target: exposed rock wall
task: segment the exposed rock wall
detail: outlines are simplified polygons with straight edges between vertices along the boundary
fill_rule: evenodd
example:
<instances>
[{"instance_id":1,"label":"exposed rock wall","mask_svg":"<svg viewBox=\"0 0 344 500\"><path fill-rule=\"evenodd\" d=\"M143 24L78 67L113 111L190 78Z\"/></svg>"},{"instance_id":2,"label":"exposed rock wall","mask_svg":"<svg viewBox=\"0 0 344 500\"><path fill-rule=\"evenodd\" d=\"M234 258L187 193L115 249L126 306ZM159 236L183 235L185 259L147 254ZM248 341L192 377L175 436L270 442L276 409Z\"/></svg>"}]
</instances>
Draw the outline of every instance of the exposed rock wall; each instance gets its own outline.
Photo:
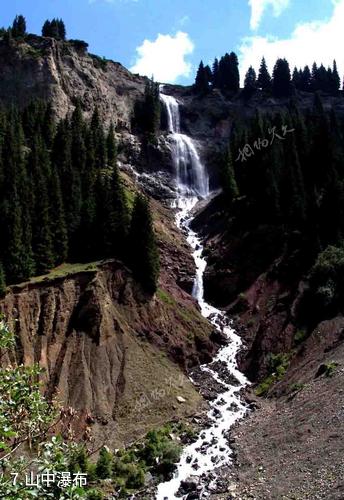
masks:
<instances>
[{"instance_id":1,"label":"exposed rock wall","mask_svg":"<svg viewBox=\"0 0 344 500\"><path fill-rule=\"evenodd\" d=\"M114 123L118 131L130 131L133 108L137 98L142 98L144 90L144 78L132 74L119 63L110 61L102 62L101 58L96 58L68 43L60 42L50 38L44 38L30 35L25 42L13 42L9 45L4 41L0 41L0 65L1 69L0 96L0 102L8 103L12 101L22 106L28 104L33 98L37 98L51 101L57 116L61 118L74 109L76 100L80 98L86 117L97 107L105 124Z\"/></svg>"},{"instance_id":2,"label":"exposed rock wall","mask_svg":"<svg viewBox=\"0 0 344 500\"><path fill-rule=\"evenodd\" d=\"M39 363L44 370L42 377L46 394L50 397L57 395L62 404L76 409L80 418L75 420L75 429L81 436L89 422L93 422L93 434L99 440L106 438L116 445L129 440L150 428L169 419L174 413L179 416L195 412L202 400L180 368L208 359L213 347L209 339L210 327L200 316L187 294L181 291L179 299L175 299L166 292L160 292L149 302L132 279L129 272L120 262L112 261L101 265L95 270L89 270L47 282L31 283L13 288L0 303L0 308L17 334L17 351L11 355L11 362L28 364ZM187 399L183 406L176 401L177 394ZM141 407L142 397L147 404Z\"/></svg>"}]
</instances>

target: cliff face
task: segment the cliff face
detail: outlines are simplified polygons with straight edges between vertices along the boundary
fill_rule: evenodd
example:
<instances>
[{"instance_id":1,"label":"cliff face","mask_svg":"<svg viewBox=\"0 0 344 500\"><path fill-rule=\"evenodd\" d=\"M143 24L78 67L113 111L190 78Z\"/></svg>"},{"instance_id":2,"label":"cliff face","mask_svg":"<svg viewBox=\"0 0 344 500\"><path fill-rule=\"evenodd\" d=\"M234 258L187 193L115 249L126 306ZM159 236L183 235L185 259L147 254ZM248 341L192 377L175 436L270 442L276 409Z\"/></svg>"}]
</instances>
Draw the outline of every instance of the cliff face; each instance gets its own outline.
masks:
<instances>
[{"instance_id":1,"label":"cliff face","mask_svg":"<svg viewBox=\"0 0 344 500\"><path fill-rule=\"evenodd\" d=\"M78 418L74 423L74 428L80 436L91 421L93 435L98 439L108 439L113 445L118 445L169 419L174 412L178 417L195 412L200 402L199 396L181 370L187 366L208 359L213 346L209 340L210 327L200 316L189 296L180 290L178 298L161 289L152 301L148 301L132 279L129 272L120 262L110 261L94 267L88 266L82 271L48 281L32 282L12 289L0 303L1 310L17 333L17 352L12 354L12 362L30 364L39 363L44 370L42 377L45 391L49 397L57 395L63 406L72 407L78 411ZM186 400L185 404L179 404L176 398L179 394Z\"/></svg>"},{"instance_id":2,"label":"cliff face","mask_svg":"<svg viewBox=\"0 0 344 500\"><path fill-rule=\"evenodd\" d=\"M80 98L86 118L97 108L106 125L112 122L116 127L117 131L130 131L132 110L136 99L142 97L144 89L144 79L133 75L120 64L110 61L104 61L96 56L92 56L70 43L60 42L50 38L45 38L29 35L25 41L14 41L9 45L4 41L0 41L0 64L2 76L0 86L0 101L7 103L12 101L21 106L25 106L34 98L42 99L51 101L57 117L61 118L74 109L76 100Z\"/></svg>"}]
</instances>

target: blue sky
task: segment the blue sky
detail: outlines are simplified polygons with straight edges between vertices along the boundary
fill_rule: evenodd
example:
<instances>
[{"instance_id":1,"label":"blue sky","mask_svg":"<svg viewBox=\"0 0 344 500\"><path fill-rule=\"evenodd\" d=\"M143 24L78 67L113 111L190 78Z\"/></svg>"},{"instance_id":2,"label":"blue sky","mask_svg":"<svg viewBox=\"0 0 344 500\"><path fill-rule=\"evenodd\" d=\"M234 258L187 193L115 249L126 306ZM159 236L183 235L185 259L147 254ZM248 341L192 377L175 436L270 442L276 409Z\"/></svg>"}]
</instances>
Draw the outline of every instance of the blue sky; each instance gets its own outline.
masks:
<instances>
[{"instance_id":1,"label":"blue sky","mask_svg":"<svg viewBox=\"0 0 344 500\"><path fill-rule=\"evenodd\" d=\"M271 68L277 56L286 56L292 65L311 64L314 59L327 65L336 57L340 70L344 72L344 0L123 0L3 0L0 25L8 26L18 12L26 17L29 32L39 33L46 18L62 17L67 27L68 37L83 39L89 43L91 52L120 62L133 71L155 76L157 80L186 84L192 81L200 59L208 63L225 52L233 50L239 54L242 74L250 64L258 68L261 57L265 55Z\"/></svg>"}]
</instances>

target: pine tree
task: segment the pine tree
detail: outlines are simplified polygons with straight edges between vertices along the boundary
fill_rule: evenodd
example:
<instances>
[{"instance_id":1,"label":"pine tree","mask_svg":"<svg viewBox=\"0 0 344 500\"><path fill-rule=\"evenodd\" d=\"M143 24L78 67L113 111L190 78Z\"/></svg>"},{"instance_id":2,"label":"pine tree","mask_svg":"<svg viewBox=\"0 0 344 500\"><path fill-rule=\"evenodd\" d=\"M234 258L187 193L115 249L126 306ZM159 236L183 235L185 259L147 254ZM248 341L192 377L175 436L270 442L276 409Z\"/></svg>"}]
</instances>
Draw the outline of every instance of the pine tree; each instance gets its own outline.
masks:
<instances>
[{"instance_id":1,"label":"pine tree","mask_svg":"<svg viewBox=\"0 0 344 500\"><path fill-rule=\"evenodd\" d=\"M42 30L42 36L45 37L50 37L51 35L51 22L48 20L47 19L43 25Z\"/></svg>"},{"instance_id":2,"label":"pine tree","mask_svg":"<svg viewBox=\"0 0 344 500\"><path fill-rule=\"evenodd\" d=\"M112 456L110 452L105 447L100 450L100 452L99 457L96 466L96 475L98 479L107 479L112 477Z\"/></svg>"},{"instance_id":3,"label":"pine tree","mask_svg":"<svg viewBox=\"0 0 344 500\"><path fill-rule=\"evenodd\" d=\"M295 89L300 90L301 90L301 78L300 73L296 67L294 67L292 78L292 84L293 84Z\"/></svg>"},{"instance_id":4,"label":"pine tree","mask_svg":"<svg viewBox=\"0 0 344 500\"><path fill-rule=\"evenodd\" d=\"M310 91L311 89L311 73L308 65L306 65L303 70L301 74L300 81L300 90L305 91Z\"/></svg>"},{"instance_id":5,"label":"pine tree","mask_svg":"<svg viewBox=\"0 0 344 500\"><path fill-rule=\"evenodd\" d=\"M258 88L262 89L264 91L270 91L272 87L271 78L271 77L268 71L265 59L263 56L261 63L258 76L257 83Z\"/></svg>"},{"instance_id":6,"label":"pine tree","mask_svg":"<svg viewBox=\"0 0 344 500\"><path fill-rule=\"evenodd\" d=\"M219 88L219 62L217 58L215 58L212 69L212 83L214 88Z\"/></svg>"},{"instance_id":7,"label":"pine tree","mask_svg":"<svg viewBox=\"0 0 344 500\"><path fill-rule=\"evenodd\" d=\"M286 59L278 59L275 65L273 73L273 92L276 97L287 97L291 95L291 82L289 65Z\"/></svg>"},{"instance_id":8,"label":"pine tree","mask_svg":"<svg viewBox=\"0 0 344 500\"><path fill-rule=\"evenodd\" d=\"M37 271L43 274L47 272L54 266L55 260L53 251L52 228L52 222L50 218L50 203L48 185L48 180L50 176L50 169L49 156L41 136L36 134L33 144L29 159L29 166L33 181L32 183L35 187L35 201L33 227L33 247Z\"/></svg>"},{"instance_id":9,"label":"pine tree","mask_svg":"<svg viewBox=\"0 0 344 500\"><path fill-rule=\"evenodd\" d=\"M116 165L117 155L117 146L115 138L115 133L113 124L111 123L108 133L106 141L107 157L108 166L113 167Z\"/></svg>"},{"instance_id":10,"label":"pine tree","mask_svg":"<svg viewBox=\"0 0 344 500\"><path fill-rule=\"evenodd\" d=\"M318 68L316 63L314 62L312 66L311 77L311 89L313 92L319 90L318 85Z\"/></svg>"},{"instance_id":11,"label":"pine tree","mask_svg":"<svg viewBox=\"0 0 344 500\"><path fill-rule=\"evenodd\" d=\"M233 201L239 194L237 183L235 178L235 174L233 164L230 148L228 148L224 156L222 163L222 184L225 198L225 202L227 206L231 206Z\"/></svg>"},{"instance_id":12,"label":"pine tree","mask_svg":"<svg viewBox=\"0 0 344 500\"><path fill-rule=\"evenodd\" d=\"M336 61L334 59L333 64L332 74L331 83L331 89L332 93L337 94L340 88L340 78L338 73Z\"/></svg>"},{"instance_id":13,"label":"pine tree","mask_svg":"<svg viewBox=\"0 0 344 500\"><path fill-rule=\"evenodd\" d=\"M68 256L68 235L62 196L60 180L58 174L54 165L53 164L49 181L50 216L52 240L53 241L52 248L55 266L60 264L66 261Z\"/></svg>"},{"instance_id":14,"label":"pine tree","mask_svg":"<svg viewBox=\"0 0 344 500\"><path fill-rule=\"evenodd\" d=\"M201 61L197 72L195 83L194 87L196 92L204 94L204 93L208 92L209 88L209 76L204 66L203 61Z\"/></svg>"},{"instance_id":15,"label":"pine tree","mask_svg":"<svg viewBox=\"0 0 344 500\"><path fill-rule=\"evenodd\" d=\"M130 262L134 277L140 282L143 288L147 293L152 294L156 292L159 273L159 259L157 246L153 226L152 218L148 201L144 196L139 193L135 199L133 210L129 236L129 242Z\"/></svg>"},{"instance_id":16,"label":"pine tree","mask_svg":"<svg viewBox=\"0 0 344 500\"><path fill-rule=\"evenodd\" d=\"M155 136L160 126L161 112L161 108L158 84L153 79L146 81L144 100L136 104L135 111L135 116L138 126L149 136Z\"/></svg>"},{"instance_id":17,"label":"pine tree","mask_svg":"<svg viewBox=\"0 0 344 500\"><path fill-rule=\"evenodd\" d=\"M59 38L64 41L66 38L66 30L65 25L62 19L59 19L58 22L58 24Z\"/></svg>"},{"instance_id":18,"label":"pine tree","mask_svg":"<svg viewBox=\"0 0 344 500\"><path fill-rule=\"evenodd\" d=\"M83 261L104 257L105 253L103 222L107 212L103 209L107 194L103 188L103 178L100 169L96 168L95 150L94 141L94 134L90 127L85 138L86 152L86 161L85 170L82 179L82 191L81 218L76 240L78 244L78 253ZM98 187L98 192L95 188Z\"/></svg>"},{"instance_id":19,"label":"pine tree","mask_svg":"<svg viewBox=\"0 0 344 500\"><path fill-rule=\"evenodd\" d=\"M234 91L238 91L240 87L240 83L239 64L237 56L234 52L231 52L229 56L229 73L228 86L229 90Z\"/></svg>"},{"instance_id":20,"label":"pine tree","mask_svg":"<svg viewBox=\"0 0 344 500\"><path fill-rule=\"evenodd\" d=\"M3 265L1 261L0 262L0 297L2 297L4 296L6 292L6 288L5 275Z\"/></svg>"},{"instance_id":21,"label":"pine tree","mask_svg":"<svg viewBox=\"0 0 344 500\"><path fill-rule=\"evenodd\" d=\"M244 87L244 92L245 96L250 97L254 92L257 88L257 84L256 73L252 66L250 66L245 76Z\"/></svg>"},{"instance_id":22,"label":"pine tree","mask_svg":"<svg viewBox=\"0 0 344 500\"><path fill-rule=\"evenodd\" d=\"M14 20L13 23L11 31L13 38L17 38L24 37L26 34L26 22L25 18L21 15L17 15Z\"/></svg>"},{"instance_id":23,"label":"pine tree","mask_svg":"<svg viewBox=\"0 0 344 500\"><path fill-rule=\"evenodd\" d=\"M62 120L58 125L56 135L54 139L52 154L53 165L59 174L61 184L63 201L68 234L70 256L74 256L77 251L78 243L76 240L76 236L80 223L82 199L80 164L74 165L72 158L72 136L71 127L68 120ZM74 161L80 161L75 156Z\"/></svg>"}]
</instances>

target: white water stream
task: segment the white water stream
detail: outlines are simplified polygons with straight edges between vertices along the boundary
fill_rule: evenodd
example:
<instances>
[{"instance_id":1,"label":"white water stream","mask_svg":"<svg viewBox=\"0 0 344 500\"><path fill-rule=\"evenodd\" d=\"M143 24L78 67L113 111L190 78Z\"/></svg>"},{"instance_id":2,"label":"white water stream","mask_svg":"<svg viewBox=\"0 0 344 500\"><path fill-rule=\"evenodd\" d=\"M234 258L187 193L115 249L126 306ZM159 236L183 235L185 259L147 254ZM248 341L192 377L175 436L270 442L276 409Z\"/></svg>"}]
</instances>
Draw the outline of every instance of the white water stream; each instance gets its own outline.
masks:
<instances>
[{"instance_id":1,"label":"white water stream","mask_svg":"<svg viewBox=\"0 0 344 500\"><path fill-rule=\"evenodd\" d=\"M205 302L204 297L203 277L207 262L202 256L203 247L200 239L190 226L193 217L192 210L200 198L207 198L209 194L209 179L205 168L200 159L195 146L191 138L180 132L180 120L179 103L175 98L161 93L161 99L166 108L168 117L168 126L173 145L172 151L176 172L176 179L178 191L175 207L179 209L176 218L176 223L179 228L185 230L187 234L187 240L193 250L193 255L196 266L196 276L193 289L193 295L198 301L202 315L210 321L218 331L222 332L228 339L228 345L220 349L212 362L201 367L202 372L211 375L217 383L223 387L223 391L210 403L210 409L208 415L212 426L201 431L197 441L185 447L175 473L171 480L158 485L156 500L170 500L181 498L176 496L182 482L190 477L199 477L231 462L232 451L229 446L226 435L228 431L237 420L243 417L247 411L247 407L240 397L239 390L248 384L247 378L237 369L236 356L241 347L241 340L231 327L230 322L224 313ZM238 384L234 386L224 380L218 372L212 368L221 362L225 364L227 372L237 380ZM201 491L198 498L203 498L206 494Z\"/></svg>"}]
</instances>

